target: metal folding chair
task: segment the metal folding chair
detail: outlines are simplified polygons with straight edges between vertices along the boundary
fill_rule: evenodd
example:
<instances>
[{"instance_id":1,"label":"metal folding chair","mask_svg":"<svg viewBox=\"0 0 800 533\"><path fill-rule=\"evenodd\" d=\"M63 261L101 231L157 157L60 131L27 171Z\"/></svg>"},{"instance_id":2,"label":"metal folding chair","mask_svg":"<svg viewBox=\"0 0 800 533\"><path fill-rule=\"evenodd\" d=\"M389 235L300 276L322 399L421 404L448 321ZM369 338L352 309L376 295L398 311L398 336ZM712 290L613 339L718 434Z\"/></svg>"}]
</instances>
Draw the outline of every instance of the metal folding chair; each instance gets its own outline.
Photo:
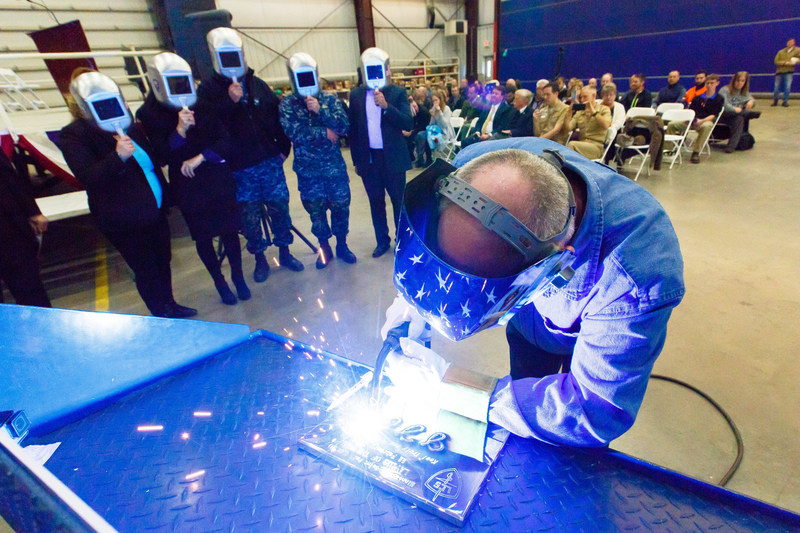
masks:
<instances>
[{"instance_id":1,"label":"metal folding chair","mask_svg":"<svg viewBox=\"0 0 800 533\"><path fill-rule=\"evenodd\" d=\"M686 126L682 134L664 134L664 155L662 161L671 161L670 169L672 169L677 159L682 165L682 150L692 122L696 113L690 109L674 109L665 111L662 118L666 124L669 123L686 122ZM672 143L668 149L666 143Z\"/></svg>"}]
</instances>

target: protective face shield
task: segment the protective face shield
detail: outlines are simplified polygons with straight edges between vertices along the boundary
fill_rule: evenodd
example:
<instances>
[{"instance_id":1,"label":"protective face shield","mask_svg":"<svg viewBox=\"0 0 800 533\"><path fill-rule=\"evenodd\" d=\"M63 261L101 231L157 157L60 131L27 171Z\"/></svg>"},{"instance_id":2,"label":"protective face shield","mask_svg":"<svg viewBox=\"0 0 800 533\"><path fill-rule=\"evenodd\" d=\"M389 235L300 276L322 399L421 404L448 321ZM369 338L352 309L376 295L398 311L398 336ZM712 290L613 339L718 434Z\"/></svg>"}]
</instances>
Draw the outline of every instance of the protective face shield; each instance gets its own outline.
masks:
<instances>
[{"instance_id":1,"label":"protective face shield","mask_svg":"<svg viewBox=\"0 0 800 533\"><path fill-rule=\"evenodd\" d=\"M237 32L231 28L221 27L209 31L207 35L207 40L214 70L219 74L229 78L236 82L245 75L247 68L244 56L242 41Z\"/></svg>"},{"instance_id":2,"label":"protective face shield","mask_svg":"<svg viewBox=\"0 0 800 533\"><path fill-rule=\"evenodd\" d=\"M361 60L363 69L365 83L368 88L374 90L382 89L387 85L389 62L389 57L386 52L376 47L372 47L364 51L361 56Z\"/></svg>"},{"instance_id":3,"label":"protective face shield","mask_svg":"<svg viewBox=\"0 0 800 533\"><path fill-rule=\"evenodd\" d=\"M289 58L286 63L289 76L295 93L298 94L304 98L308 96L317 96L320 91L319 77L317 63L309 54L303 53L296 53Z\"/></svg>"},{"instance_id":4,"label":"protective face shield","mask_svg":"<svg viewBox=\"0 0 800 533\"><path fill-rule=\"evenodd\" d=\"M132 123L132 118L117 84L109 77L98 72L86 72L76 77L70 84L70 92L86 119L92 122L101 129L108 132L123 135Z\"/></svg>"},{"instance_id":5,"label":"protective face shield","mask_svg":"<svg viewBox=\"0 0 800 533\"><path fill-rule=\"evenodd\" d=\"M395 286L409 303L438 331L452 340L457 341L497 325L504 325L522 307L540 295L550 286L563 287L574 273L570 267L574 257L570 251L559 249L552 241L562 239L566 234L576 209L571 187L568 187L570 209L563 229L559 235L537 237L503 207L458 178L457 169L441 160L437 161L407 185L400 217L394 271ZM521 273L501 278L485 278L464 272L450 265L442 258L436 242L440 196L444 196L480 220L484 226L511 244L526 257L528 266ZM557 163L555 156L545 153L543 157Z\"/></svg>"},{"instance_id":6,"label":"protective face shield","mask_svg":"<svg viewBox=\"0 0 800 533\"><path fill-rule=\"evenodd\" d=\"M182 58L175 53L165 52L152 57L147 63L147 74L151 87L156 98L163 105L177 109L187 108L196 102L195 84L189 64Z\"/></svg>"}]
</instances>

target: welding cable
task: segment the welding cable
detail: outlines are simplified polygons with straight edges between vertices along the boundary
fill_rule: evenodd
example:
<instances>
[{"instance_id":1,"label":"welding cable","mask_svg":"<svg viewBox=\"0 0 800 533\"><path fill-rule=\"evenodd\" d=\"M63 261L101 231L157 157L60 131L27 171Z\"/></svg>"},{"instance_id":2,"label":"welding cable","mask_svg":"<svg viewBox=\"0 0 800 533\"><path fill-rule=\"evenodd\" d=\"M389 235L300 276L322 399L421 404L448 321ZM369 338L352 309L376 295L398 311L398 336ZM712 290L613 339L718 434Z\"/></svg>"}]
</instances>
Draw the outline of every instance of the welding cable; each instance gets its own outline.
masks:
<instances>
[{"instance_id":1,"label":"welding cable","mask_svg":"<svg viewBox=\"0 0 800 533\"><path fill-rule=\"evenodd\" d=\"M651 374L651 378L670 382L691 390L703 398L708 402L723 416L734 435L736 440L737 452L736 458L726 473L721 479L717 486L724 487L734 475L741 463L744 451L744 443L740 431L733 420L720 404L703 391L692 385L678 379L662 375Z\"/></svg>"}]
</instances>

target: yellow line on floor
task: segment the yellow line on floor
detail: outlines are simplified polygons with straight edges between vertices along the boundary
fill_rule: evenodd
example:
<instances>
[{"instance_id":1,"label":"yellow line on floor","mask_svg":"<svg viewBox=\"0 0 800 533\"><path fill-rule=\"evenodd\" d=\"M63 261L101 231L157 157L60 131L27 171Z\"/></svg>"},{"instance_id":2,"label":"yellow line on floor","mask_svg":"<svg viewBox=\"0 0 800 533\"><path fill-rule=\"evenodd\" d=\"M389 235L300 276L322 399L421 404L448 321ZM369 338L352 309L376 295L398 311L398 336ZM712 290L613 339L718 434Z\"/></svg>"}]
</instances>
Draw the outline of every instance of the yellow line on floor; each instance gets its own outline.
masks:
<instances>
[{"instance_id":1,"label":"yellow line on floor","mask_svg":"<svg viewBox=\"0 0 800 533\"><path fill-rule=\"evenodd\" d=\"M106 254L105 247L101 247L98 251L96 258L95 281L95 311L109 311L109 306L108 275L107 271Z\"/></svg>"}]
</instances>

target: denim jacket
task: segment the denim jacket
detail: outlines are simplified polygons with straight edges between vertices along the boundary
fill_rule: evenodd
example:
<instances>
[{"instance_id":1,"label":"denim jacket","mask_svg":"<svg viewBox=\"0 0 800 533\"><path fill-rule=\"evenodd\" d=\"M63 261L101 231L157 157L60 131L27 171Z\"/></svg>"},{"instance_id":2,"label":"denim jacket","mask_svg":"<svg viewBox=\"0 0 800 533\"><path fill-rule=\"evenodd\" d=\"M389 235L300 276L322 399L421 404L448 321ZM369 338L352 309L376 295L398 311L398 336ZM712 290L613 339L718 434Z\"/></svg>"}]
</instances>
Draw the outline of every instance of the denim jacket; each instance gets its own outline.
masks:
<instances>
[{"instance_id":1,"label":"denim jacket","mask_svg":"<svg viewBox=\"0 0 800 533\"><path fill-rule=\"evenodd\" d=\"M665 211L651 194L627 178L560 145L543 139L527 138L480 143L460 153L453 164L460 166L481 154L503 148L517 148L539 153L546 148L557 148L565 158L567 171L574 171L584 179L587 189L585 212L572 243L575 249L574 276L562 289L551 288L514 316L514 324L527 340L545 352L572 355L570 373L511 381L509 376L500 381L493 395L489 418L516 434L555 444L592 447L604 446L631 428L640 407L654 362L664 346L668 320L672 310L684 296L683 262L677 237Z\"/></svg>"}]
</instances>

